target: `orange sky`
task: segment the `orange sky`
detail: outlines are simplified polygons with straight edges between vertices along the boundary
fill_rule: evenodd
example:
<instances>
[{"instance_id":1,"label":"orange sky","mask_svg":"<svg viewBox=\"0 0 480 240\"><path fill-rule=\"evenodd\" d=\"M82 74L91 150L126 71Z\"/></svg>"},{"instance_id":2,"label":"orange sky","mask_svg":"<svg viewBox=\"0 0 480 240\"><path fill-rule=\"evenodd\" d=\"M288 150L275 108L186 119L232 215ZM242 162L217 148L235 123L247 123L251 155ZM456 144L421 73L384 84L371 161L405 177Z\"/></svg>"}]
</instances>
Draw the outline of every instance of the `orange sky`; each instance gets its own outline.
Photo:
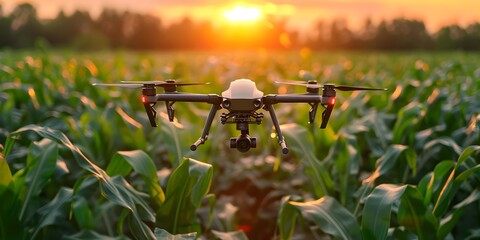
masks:
<instances>
[{"instance_id":1,"label":"orange sky","mask_svg":"<svg viewBox=\"0 0 480 240\"><path fill-rule=\"evenodd\" d=\"M111 7L159 15L166 23L174 21L187 15L197 19L204 19L216 21L222 20L222 14L225 9L239 3L255 6L268 13L288 18L289 26L306 30L312 27L317 19L324 19L341 18L346 19L351 27L360 26L367 17L375 21L397 17L404 17L424 20L430 30L435 30L440 26L451 23L456 23L464 25L475 21L480 23L480 0L458 0L454 1L448 0L305 0L301 1L295 0L246 0L242 1L232 0L104 0L28 0L37 7L40 16L44 18L54 17L60 8L68 12L74 9L81 9L88 10L95 14L105 7ZM4 12L8 12L19 2L26 2L18 0L0 0Z\"/></svg>"}]
</instances>

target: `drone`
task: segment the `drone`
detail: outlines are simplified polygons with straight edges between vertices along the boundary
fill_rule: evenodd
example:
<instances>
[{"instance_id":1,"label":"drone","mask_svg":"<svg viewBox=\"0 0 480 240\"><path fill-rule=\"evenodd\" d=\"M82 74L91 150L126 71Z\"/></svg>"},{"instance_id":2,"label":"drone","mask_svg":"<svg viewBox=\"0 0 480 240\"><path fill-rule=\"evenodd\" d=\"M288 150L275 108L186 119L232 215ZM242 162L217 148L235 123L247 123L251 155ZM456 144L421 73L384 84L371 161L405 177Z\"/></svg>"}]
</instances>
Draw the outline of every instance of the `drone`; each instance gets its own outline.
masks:
<instances>
[{"instance_id":1,"label":"drone","mask_svg":"<svg viewBox=\"0 0 480 240\"><path fill-rule=\"evenodd\" d=\"M161 101L165 102L166 109L169 121L173 123L175 111L173 105L177 102L200 102L212 104L200 138L190 146L190 151L195 151L199 146L207 141L210 129L217 112L221 109L228 110L220 115L220 121L223 125L228 124L236 124L236 130L240 131L240 136L230 139L230 148L235 148L242 152L247 152L252 148L256 148L256 138L249 135L249 125L262 123L264 115L260 110L266 110L269 114L276 132L277 139L283 154L287 154L289 150L282 134L274 108L274 104L293 103L306 103L310 105L309 116L309 122L314 123L317 110L320 105L324 108L322 115L321 130L326 127L332 111L336 102L336 90L343 91L372 90L387 90L383 88L376 88L345 86L336 86L332 84L319 84L315 79L307 82L295 81L276 81L274 83L306 87L306 93L300 94L270 94L266 95L261 91L257 89L254 81L247 79L238 79L231 82L228 89L222 92L221 96L216 94L199 94L178 92L177 87L193 85L205 85L210 83L201 83L197 82L185 83L171 79L163 81L123 81L117 84L110 84L94 83L93 86L121 87L130 88L142 88L141 100L145 108L151 127L157 127L156 118L157 113L154 107L156 103ZM156 87L164 88L164 93L157 93ZM323 90L320 96L320 89Z\"/></svg>"}]
</instances>

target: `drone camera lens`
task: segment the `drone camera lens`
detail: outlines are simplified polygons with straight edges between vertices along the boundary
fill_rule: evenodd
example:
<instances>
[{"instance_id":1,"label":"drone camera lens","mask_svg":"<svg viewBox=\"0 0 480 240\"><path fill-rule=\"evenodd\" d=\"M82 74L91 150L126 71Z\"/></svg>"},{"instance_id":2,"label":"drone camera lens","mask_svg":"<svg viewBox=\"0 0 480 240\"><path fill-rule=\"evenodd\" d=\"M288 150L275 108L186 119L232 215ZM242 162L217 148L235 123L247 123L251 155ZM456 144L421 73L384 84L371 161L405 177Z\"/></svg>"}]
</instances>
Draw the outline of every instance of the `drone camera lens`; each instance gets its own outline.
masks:
<instances>
[{"instance_id":1,"label":"drone camera lens","mask_svg":"<svg viewBox=\"0 0 480 240\"><path fill-rule=\"evenodd\" d=\"M247 152L251 147L251 142L249 138L247 137L241 137L237 139L236 145L237 149L241 152Z\"/></svg>"},{"instance_id":2,"label":"drone camera lens","mask_svg":"<svg viewBox=\"0 0 480 240\"><path fill-rule=\"evenodd\" d=\"M247 152L252 148L256 148L256 138L251 138L247 135L240 135L239 137L230 139L230 147L232 148L236 148L241 152Z\"/></svg>"}]
</instances>

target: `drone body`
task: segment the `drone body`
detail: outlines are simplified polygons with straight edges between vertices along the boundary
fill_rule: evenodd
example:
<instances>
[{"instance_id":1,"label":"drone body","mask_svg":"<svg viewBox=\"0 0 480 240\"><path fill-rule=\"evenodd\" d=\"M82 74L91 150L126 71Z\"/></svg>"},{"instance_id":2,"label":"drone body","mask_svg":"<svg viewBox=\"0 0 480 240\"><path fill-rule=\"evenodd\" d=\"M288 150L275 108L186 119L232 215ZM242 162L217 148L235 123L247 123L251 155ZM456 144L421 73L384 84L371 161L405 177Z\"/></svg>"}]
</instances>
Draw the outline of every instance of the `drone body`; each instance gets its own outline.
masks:
<instances>
[{"instance_id":1,"label":"drone body","mask_svg":"<svg viewBox=\"0 0 480 240\"><path fill-rule=\"evenodd\" d=\"M220 119L222 124L236 124L236 129L240 131L240 136L230 139L230 148L236 148L241 152L246 152L256 147L256 138L249 136L249 124L261 124L264 116L259 110L263 109L269 112L272 121L276 132L278 141L283 153L287 154L288 150L279 125L273 105L281 103L308 103L311 107L309 114L309 119L310 123L314 122L318 106L321 105L324 109L322 116L322 122L320 128L325 128L336 101L336 89L343 91L368 90L385 90L387 89L341 86L335 86L331 84L319 85L316 81L302 82L276 82L282 84L306 86L308 91L303 94L271 94L265 95L256 88L255 82L248 79L239 79L231 82L229 88L220 95L214 94L203 94L181 93L177 92L177 87L189 85L200 85L205 83L181 83L174 80L145 82L129 81L123 81L122 84L93 84L97 86L109 86L133 88L142 88L142 100L152 128L157 126L155 121L156 113L154 106L159 101L165 102L168 116L171 122L174 118L174 113L173 104L176 102L203 102L211 104L211 107L203 129L202 134L198 140L190 146L190 150L195 151L200 144L204 144L208 137L209 131L217 112L221 109L225 109L229 112L221 114ZM157 94L156 87L164 87L164 93ZM319 88L323 88L321 96L319 93Z\"/></svg>"}]
</instances>

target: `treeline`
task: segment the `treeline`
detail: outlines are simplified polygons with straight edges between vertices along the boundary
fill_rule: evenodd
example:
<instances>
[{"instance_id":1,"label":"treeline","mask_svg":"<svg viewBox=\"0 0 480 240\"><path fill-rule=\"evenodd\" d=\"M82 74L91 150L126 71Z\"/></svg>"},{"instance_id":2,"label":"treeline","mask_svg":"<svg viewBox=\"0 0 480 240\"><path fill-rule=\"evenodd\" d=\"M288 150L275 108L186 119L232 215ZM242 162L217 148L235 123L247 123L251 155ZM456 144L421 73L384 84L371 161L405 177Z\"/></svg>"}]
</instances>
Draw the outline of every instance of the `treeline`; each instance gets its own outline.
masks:
<instances>
[{"instance_id":1,"label":"treeline","mask_svg":"<svg viewBox=\"0 0 480 240\"><path fill-rule=\"evenodd\" d=\"M0 4L0 48L32 48L38 39L42 39L52 47L71 47L81 49L89 49L122 48L140 50L200 49L205 50L243 48L253 48L284 49L306 47L314 49L357 49L382 50L480 50L480 23L474 23L464 27L457 25L446 26L433 33L428 32L423 21L400 18L391 20L386 20L376 23L370 20L366 20L362 28L354 31L349 28L346 20L319 21L308 36L299 37L299 33L288 29L286 20L269 16L260 24L213 24L209 22L197 22L186 17L177 22L166 25L157 17L149 15L109 9L104 9L98 17L94 18L86 11L76 11L68 16L61 10L53 20L42 20L38 18L36 8L30 4L26 3L18 5L12 12L7 14L3 12Z\"/></svg>"}]
</instances>

